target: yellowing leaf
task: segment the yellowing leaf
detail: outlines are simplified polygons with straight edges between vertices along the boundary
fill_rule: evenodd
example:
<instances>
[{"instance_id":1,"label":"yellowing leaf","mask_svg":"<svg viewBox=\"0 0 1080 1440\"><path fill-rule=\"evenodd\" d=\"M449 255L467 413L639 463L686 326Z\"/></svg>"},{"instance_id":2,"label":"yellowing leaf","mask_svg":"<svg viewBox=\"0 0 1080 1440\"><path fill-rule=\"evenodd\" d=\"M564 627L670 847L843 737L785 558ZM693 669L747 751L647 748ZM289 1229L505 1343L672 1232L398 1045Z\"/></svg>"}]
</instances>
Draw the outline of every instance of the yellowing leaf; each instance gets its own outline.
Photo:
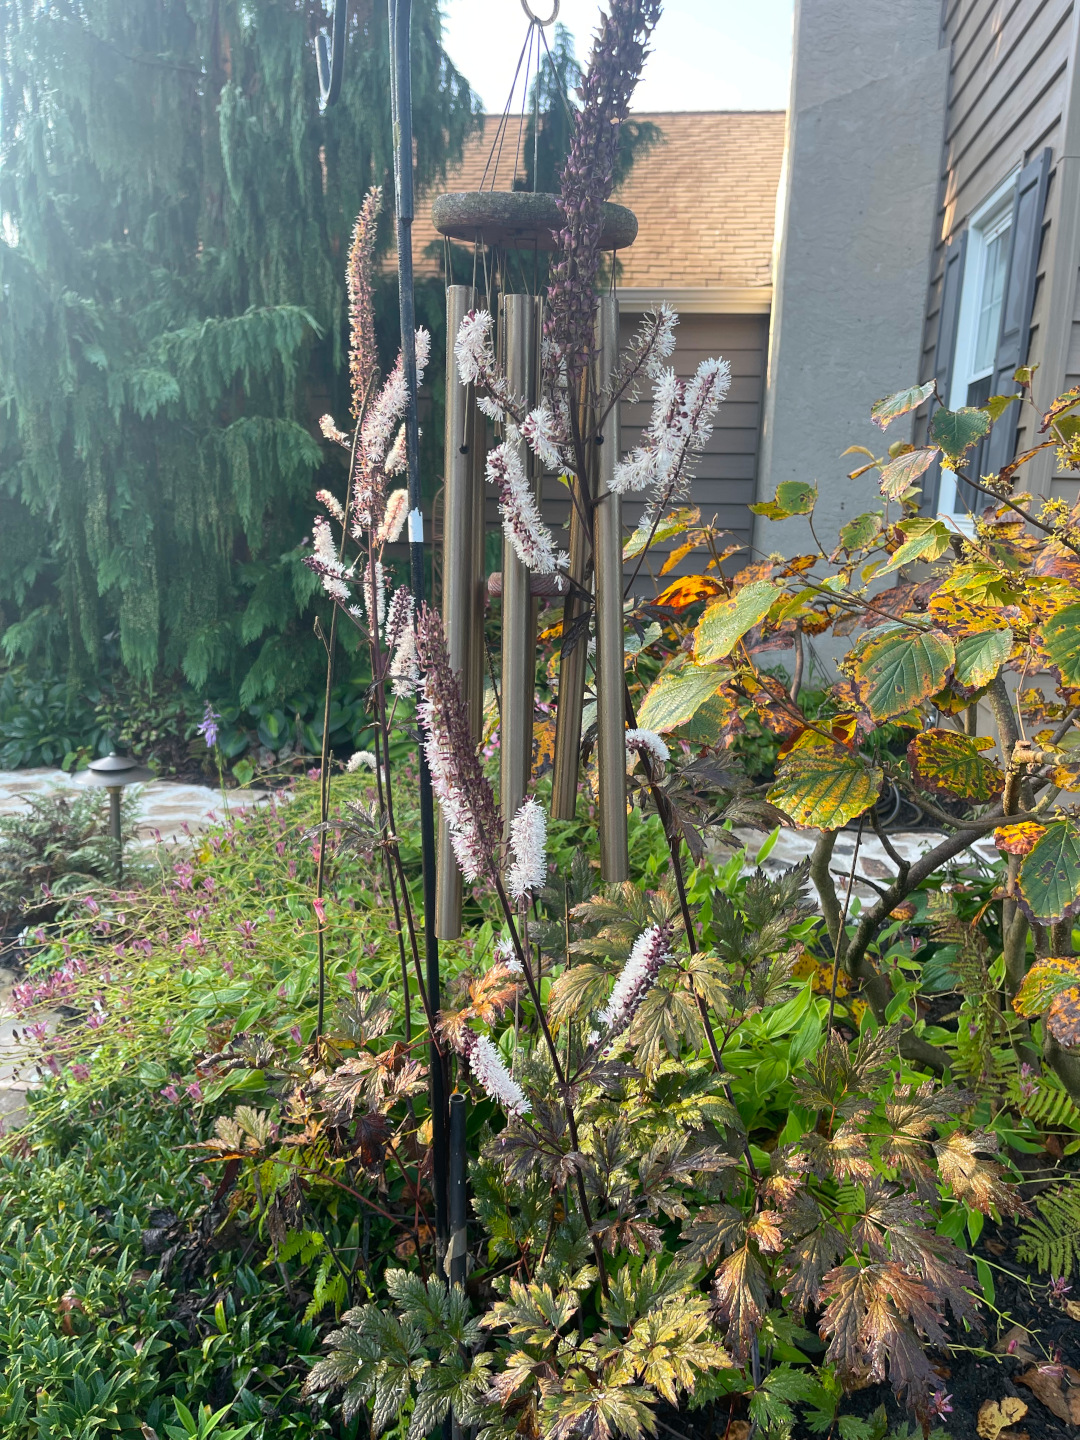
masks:
<instances>
[{"instance_id":1,"label":"yellowing leaf","mask_svg":"<svg viewBox=\"0 0 1080 1440\"><path fill-rule=\"evenodd\" d=\"M876 574L880 576L896 571L904 565L918 561L931 562L937 559L950 548L952 533L944 523L938 520L929 521L921 519L911 522L913 530L909 533L906 526L900 527L909 535L889 560Z\"/></svg>"},{"instance_id":2,"label":"yellowing leaf","mask_svg":"<svg viewBox=\"0 0 1080 1440\"><path fill-rule=\"evenodd\" d=\"M775 780L767 795L768 800L787 815L798 828L837 829L866 811L880 793L883 773L843 746L826 741L809 731L799 739L779 765Z\"/></svg>"},{"instance_id":3,"label":"yellowing leaf","mask_svg":"<svg viewBox=\"0 0 1080 1440\"><path fill-rule=\"evenodd\" d=\"M1001 794L1004 788L1005 775L996 764L983 758L979 752L994 743L986 738L978 738L943 729L931 729L916 736L909 744L907 754L913 777L922 788L933 794L985 803Z\"/></svg>"},{"instance_id":4,"label":"yellowing leaf","mask_svg":"<svg viewBox=\"0 0 1080 1440\"><path fill-rule=\"evenodd\" d=\"M714 695L732 672L722 668L686 665L682 669L661 674L649 689L638 711L638 726L664 734L689 722L705 702Z\"/></svg>"},{"instance_id":5,"label":"yellowing leaf","mask_svg":"<svg viewBox=\"0 0 1080 1440\"><path fill-rule=\"evenodd\" d=\"M980 1406L976 1423L977 1434L984 1440L997 1440L1001 1432L1022 1419L1028 1413L1028 1406L1017 1397L1006 1396L999 1400L987 1400Z\"/></svg>"},{"instance_id":6,"label":"yellowing leaf","mask_svg":"<svg viewBox=\"0 0 1080 1440\"><path fill-rule=\"evenodd\" d=\"M1043 1014L1059 994L1080 982L1080 960L1073 957L1047 957L1034 962L1024 979L1012 1003L1017 1013L1028 1018L1034 1018Z\"/></svg>"},{"instance_id":7,"label":"yellowing leaf","mask_svg":"<svg viewBox=\"0 0 1080 1440\"><path fill-rule=\"evenodd\" d=\"M938 454L938 450L934 446L911 451L898 457L882 468L880 483L881 494L892 500L898 500L930 466Z\"/></svg>"},{"instance_id":8,"label":"yellowing leaf","mask_svg":"<svg viewBox=\"0 0 1080 1440\"><path fill-rule=\"evenodd\" d=\"M623 560L635 557L643 551L652 534L652 544L661 544L700 522L700 509L691 506L678 508L662 518L657 525L655 533L651 532L651 523L643 527L639 526L626 542L623 549Z\"/></svg>"},{"instance_id":9,"label":"yellowing leaf","mask_svg":"<svg viewBox=\"0 0 1080 1440\"><path fill-rule=\"evenodd\" d=\"M697 575L681 577L666 588L654 603L659 606L680 610L699 602L726 593L723 585L717 580L708 576Z\"/></svg>"},{"instance_id":10,"label":"yellowing leaf","mask_svg":"<svg viewBox=\"0 0 1080 1440\"><path fill-rule=\"evenodd\" d=\"M743 587L733 598L718 601L708 607L698 623L695 633L694 646L695 659L701 664L725 658L745 634L763 619L779 595L777 587L768 580L757 580Z\"/></svg>"},{"instance_id":11,"label":"yellowing leaf","mask_svg":"<svg viewBox=\"0 0 1080 1440\"><path fill-rule=\"evenodd\" d=\"M1013 643L1013 632L1009 627L999 630L991 630L964 636L955 641L955 663L954 676L956 683L969 689L979 689L988 684L994 679L1009 656Z\"/></svg>"},{"instance_id":12,"label":"yellowing leaf","mask_svg":"<svg viewBox=\"0 0 1080 1440\"><path fill-rule=\"evenodd\" d=\"M1031 851L1044 832L1045 827L1035 822L1026 821L999 827L993 833L994 845L1004 853L1015 855L1026 855Z\"/></svg>"},{"instance_id":13,"label":"yellowing leaf","mask_svg":"<svg viewBox=\"0 0 1080 1440\"><path fill-rule=\"evenodd\" d=\"M936 631L917 631L900 627L867 644L860 653L855 670L856 679L866 685L866 703L872 718L879 721L903 714L942 688L954 658L954 648L948 638Z\"/></svg>"},{"instance_id":14,"label":"yellowing leaf","mask_svg":"<svg viewBox=\"0 0 1080 1440\"><path fill-rule=\"evenodd\" d=\"M839 546L849 552L866 548L881 533L883 524L881 514L877 512L868 512L858 516L840 529L839 536Z\"/></svg>"},{"instance_id":15,"label":"yellowing leaf","mask_svg":"<svg viewBox=\"0 0 1080 1440\"><path fill-rule=\"evenodd\" d=\"M816 485L798 481L785 481L778 484L774 500L750 505L749 510L772 520L779 520L812 512L818 493Z\"/></svg>"},{"instance_id":16,"label":"yellowing leaf","mask_svg":"<svg viewBox=\"0 0 1080 1440\"><path fill-rule=\"evenodd\" d=\"M1043 645L1052 663L1057 666L1066 685L1080 685L1080 604L1072 604L1058 611L1042 625Z\"/></svg>"},{"instance_id":17,"label":"yellowing leaf","mask_svg":"<svg viewBox=\"0 0 1080 1440\"><path fill-rule=\"evenodd\" d=\"M1029 920L1045 923L1055 923L1071 917L1080 907L1080 838L1070 820L1052 822L1021 863L1017 883L1018 899Z\"/></svg>"}]
</instances>

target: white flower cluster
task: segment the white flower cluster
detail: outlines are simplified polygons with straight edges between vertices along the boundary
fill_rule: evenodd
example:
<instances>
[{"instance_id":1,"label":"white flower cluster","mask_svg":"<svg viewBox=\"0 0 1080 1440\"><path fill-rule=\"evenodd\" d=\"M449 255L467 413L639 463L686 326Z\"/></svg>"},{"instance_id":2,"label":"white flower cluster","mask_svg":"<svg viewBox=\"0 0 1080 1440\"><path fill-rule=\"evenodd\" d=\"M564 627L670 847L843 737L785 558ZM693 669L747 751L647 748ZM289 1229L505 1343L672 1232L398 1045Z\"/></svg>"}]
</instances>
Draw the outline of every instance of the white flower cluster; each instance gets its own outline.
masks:
<instances>
[{"instance_id":1,"label":"white flower cluster","mask_svg":"<svg viewBox=\"0 0 1080 1440\"><path fill-rule=\"evenodd\" d=\"M521 434L545 467L549 469L560 469L564 463L559 447L559 439L555 417L548 403L544 401L526 416L521 427Z\"/></svg>"},{"instance_id":2,"label":"white flower cluster","mask_svg":"<svg viewBox=\"0 0 1080 1440\"><path fill-rule=\"evenodd\" d=\"M313 521L313 554L310 558L310 566L319 577L325 592L332 598L344 604L351 600L351 593L345 578L348 572L340 560L327 519L320 515Z\"/></svg>"},{"instance_id":3,"label":"white flower cluster","mask_svg":"<svg viewBox=\"0 0 1080 1440\"><path fill-rule=\"evenodd\" d=\"M361 435L365 458L369 466L383 464L396 427L407 407L408 393L405 378L403 357L400 352L395 365L365 417ZM421 327L415 334L416 382L420 386L430 355L430 333Z\"/></svg>"},{"instance_id":4,"label":"white flower cluster","mask_svg":"<svg viewBox=\"0 0 1080 1440\"><path fill-rule=\"evenodd\" d=\"M502 937L495 943L494 950L497 963L501 964L508 972L515 974L524 974L524 969L516 953L512 940L507 937Z\"/></svg>"},{"instance_id":5,"label":"white flower cluster","mask_svg":"<svg viewBox=\"0 0 1080 1440\"><path fill-rule=\"evenodd\" d=\"M350 437L338 428L331 414L324 414L319 421L320 431L326 440L348 448L350 444Z\"/></svg>"},{"instance_id":6,"label":"white flower cluster","mask_svg":"<svg viewBox=\"0 0 1080 1440\"><path fill-rule=\"evenodd\" d=\"M645 996L654 983L663 964L670 960L670 933L666 925L654 925L639 935L617 980L607 1004L598 1017L605 1029L605 1039L609 1042L628 1027Z\"/></svg>"},{"instance_id":7,"label":"white flower cluster","mask_svg":"<svg viewBox=\"0 0 1080 1440\"><path fill-rule=\"evenodd\" d=\"M662 362L671 356L675 348L675 328L679 321L678 314L666 301L647 317L643 330L647 331L643 366L645 373L654 380L662 373Z\"/></svg>"},{"instance_id":8,"label":"white flower cluster","mask_svg":"<svg viewBox=\"0 0 1080 1440\"><path fill-rule=\"evenodd\" d=\"M399 428L395 439L386 457L384 464L385 473L389 476L397 475L405 469L407 461L406 440L406 428L403 423Z\"/></svg>"},{"instance_id":9,"label":"white flower cluster","mask_svg":"<svg viewBox=\"0 0 1080 1440\"><path fill-rule=\"evenodd\" d=\"M512 423L507 424L507 439L487 455L486 478L499 490L499 506L504 532L522 563L533 573L549 574L565 566L566 557L556 550L551 532L541 519L534 495L519 454L520 433Z\"/></svg>"},{"instance_id":10,"label":"white flower cluster","mask_svg":"<svg viewBox=\"0 0 1080 1440\"><path fill-rule=\"evenodd\" d=\"M489 1097L499 1104L512 1118L528 1113L531 1109L531 1105L521 1088L509 1073L497 1048L488 1037L471 1035L465 1039L465 1053L474 1075Z\"/></svg>"},{"instance_id":11,"label":"white flower cluster","mask_svg":"<svg viewBox=\"0 0 1080 1440\"><path fill-rule=\"evenodd\" d=\"M343 508L335 496L329 490L321 489L316 494L316 498L324 507L338 522L343 524L345 518Z\"/></svg>"},{"instance_id":12,"label":"white flower cluster","mask_svg":"<svg viewBox=\"0 0 1080 1440\"><path fill-rule=\"evenodd\" d=\"M374 564L374 578L369 567L364 569L362 583L362 593L368 627L373 637L376 631L381 632L385 621L386 608L385 578L382 563L377 560Z\"/></svg>"},{"instance_id":13,"label":"white flower cluster","mask_svg":"<svg viewBox=\"0 0 1080 1440\"><path fill-rule=\"evenodd\" d=\"M522 804L510 824L510 844L514 858L506 873L506 883L509 894L517 902L528 901L532 892L542 888L546 880L546 851L547 829L544 810L535 798L529 798Z\"/></svg>"},{"instance_id":14,"label":"white flower cluster","mask_svg":"<svg viewBox=\"0 0 1080 1440\"><path fill-rule=\"evenodd\" d=\"M419 682L420 698L417 710L434 797L438 803L441 816L446 821L453 850L464 880L470 884L488 873L488 851L471 807L455 781L451 740L437 708L427 696L427 683L421 678Z\"/></svg>"},{"instance_id":15,"label":"white flower cluster","mask_svg":"<svg viewBox=\"0 0 1080 1440\"><path fill-rule=\"evenodd\" d=\"M354 773L363 768L373 771L376 769L376 757L371 751L363 750L352 753L346 765L347 772Z\"/></svg>"},{"instance_id":16,"label":"white flower cluster","mask_svg":"<svg viewBox=\"0 0 1080 1440\"><path fill-rule=\"evenodd\" d=\"M410 590L402 585L394 593L388 606L384 635L387 649L393 652L389 671L394 695L403 698L411 697L415 690L415 685L419 675L414 628L415 600Z\"/></svg>"},{"instance_id":17,"label":"white flower cluster","mask_svg":"<svg viewBox=\"0 0 1080 1440\"><path fill-rule=\"evenodd\" d=\"M677 496L690 479L687 461L701 453L711 434L716 411L730 387L730 365L721 359L707 359L700 364L694 377L688 381L680 380L671 369L662 370L656 380L652 418L644 442L616 465L612 485L617 494L652 488L650 506L665 504Z\"/></svg>"},{"instance_id":18,"label":"white flower cluster","mask_svg":"<svg viewBox=\"0 0 1080 1440\"><path fill-rule=\"evenodd\" d=\"M626 730L625 737L627 756L627 773L632 770L638 755L647 755L663 765L671 758L669 748L659 735L648 729L637 728Z\"/></svg>"},{"instance_id":19,"label":"white flower cluster","mask_svg":"<svg viewBox=\"0 0 1080 1440\"><path fill-rule=\"evenodd\" d=\"M495 357L491 337L493 318L489 310L471 310L461 321L455 343L455 354L462 384L484 383L495 371Z\"/></svg>"},{"instance_id":20,"label":"white flower cluster","mask_svg":"<svg viewBox=\"0 0 1080 1440\"><path fill-rule=\"evenodd\" d=\"M409 507L407 490L402 487L391 492L387 499L384 515L375 537L376 545L394 544L399 537L404 526Z\"/></svg>"}]
</instances>

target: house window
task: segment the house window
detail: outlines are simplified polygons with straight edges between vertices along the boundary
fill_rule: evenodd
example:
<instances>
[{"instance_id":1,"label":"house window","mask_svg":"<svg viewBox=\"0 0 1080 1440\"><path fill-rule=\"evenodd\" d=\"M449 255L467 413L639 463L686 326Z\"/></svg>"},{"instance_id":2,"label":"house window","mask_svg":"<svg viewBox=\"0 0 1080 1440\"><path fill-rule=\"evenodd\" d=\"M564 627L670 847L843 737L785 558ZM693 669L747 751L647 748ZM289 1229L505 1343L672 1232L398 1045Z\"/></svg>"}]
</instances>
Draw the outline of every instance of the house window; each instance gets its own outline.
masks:
<instances>
[{"instance_id":1,"label":"house window","mask_svg":"<svg viewBox=\"0 0 1080 1440\"><path fill-rule=\"evenodd\" d=\"M1014 172L972 216L962 282L952 375L946 404L952 409L985 404L991 394L1009 269L1011 231L1017 176ZM973 516L985 503L985 498L951 473L942 471L938 512L964 531L972 530ZM984 441L968 455L965 467L974 476L984 473Z\"/></svg>"}]
</instances>

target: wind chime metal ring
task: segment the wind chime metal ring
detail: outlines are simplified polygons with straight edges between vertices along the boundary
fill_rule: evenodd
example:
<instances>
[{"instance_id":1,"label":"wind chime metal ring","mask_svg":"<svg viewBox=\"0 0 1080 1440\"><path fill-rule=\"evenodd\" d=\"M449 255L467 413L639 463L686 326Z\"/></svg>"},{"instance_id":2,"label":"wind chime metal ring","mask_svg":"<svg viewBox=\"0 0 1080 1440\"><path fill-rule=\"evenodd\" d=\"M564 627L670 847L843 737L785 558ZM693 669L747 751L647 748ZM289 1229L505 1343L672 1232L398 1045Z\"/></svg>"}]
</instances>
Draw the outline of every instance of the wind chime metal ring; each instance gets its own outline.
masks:
<instances>
[{"instance_id":1,"label":"wind chime metal ring","mask_svg":"<svg viewBox=\"0 0 1080 1440\"><path fill-rule=\"evenodd\" d=\"M543 28L552 24L559 15L561 0L552 0L552 8L550 16L546 19L542 19L535 14L527 0L521 0L522 7L529 20Z\"/></svg>"}]
</instances>

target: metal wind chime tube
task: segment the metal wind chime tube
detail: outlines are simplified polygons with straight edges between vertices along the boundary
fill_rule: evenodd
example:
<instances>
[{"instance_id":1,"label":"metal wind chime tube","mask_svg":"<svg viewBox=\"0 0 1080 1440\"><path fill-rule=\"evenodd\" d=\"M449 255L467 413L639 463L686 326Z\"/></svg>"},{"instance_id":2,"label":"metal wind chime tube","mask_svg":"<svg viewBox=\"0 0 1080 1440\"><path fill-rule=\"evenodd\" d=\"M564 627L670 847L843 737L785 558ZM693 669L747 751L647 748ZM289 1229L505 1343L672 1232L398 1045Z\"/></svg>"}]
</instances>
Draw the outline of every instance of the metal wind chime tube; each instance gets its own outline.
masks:
<instances>
[{"instance_id":1,"label":"metal wind chime tube","mask_svg":"<svg viewBox=\"0 0 1080 1440\"><path fill-rule=\"evenodd\" d=\"M589 603L581 592L586 580L590 542L582 512L588 504L588 497L583 493L579 479L575 476L573 483L575 497L571 513L569 541L569 577L572 585L563 607L563 634L557 693L556 727L551 804L552 818L571 821L575 816L588 646L587 626L578 627Z\"/></svg>"},{"instance_id":2,"label":"metal wind chime tube","mask_svg":"<svg viewBox=\"0 0 1080 1440\"><path fill-rule=\"evenodd\" d=\"M596 438L596 505L593 518L595 575L596 633L597 757L599 789L599 825L602 879L609 884L629 879L626 801L626 767L624 686L623 585L621 497L610 488L620 449L619 405L614 405ZM612 295L600 299L596 326L595 399L597 420L602 411L604 392L617 359L619 320L618 300Z\"/></svg>"},{"instance_id":3,"label":"metal wind chime tube","mask_svg":"<svg viewBox=\"0 0 1080 1440\"><path fill-rule=\"evenodd\" d=\"M450 665L461 678L475 728L475 698L473 691L474 610L480 601L476 591L475 538L477 477L468 437L475 430L472 391L460 383L454 344L461 322L475 304L475 291L471 286L450 285L446 293L447 320L443 514L442 612ZM438 828L436 926L438 939L457 939L461 932L462 880L453 851L445 818L440 815Z\"/></svg>"},{"instance_id":4,"label":"metal wind chime tube","mask_svg":"<svg viewBox=\"0 0 1080 1440\"><path fill-rule=\"evenodd\" d=\"M524 800L530 777L535 676L535 627L530 572L519 558L509 539L504 538L502 554L501 718L500 737L500 801L507 828ZM503 337L502 351L509 390L524 399L530 408L534 405L537 380L537 319L535 298L526 294L504 294L500 303ZM519 456L527 474L532 475L535 466L525 441L519 441Z\"/></svg>"}]
</instances>

